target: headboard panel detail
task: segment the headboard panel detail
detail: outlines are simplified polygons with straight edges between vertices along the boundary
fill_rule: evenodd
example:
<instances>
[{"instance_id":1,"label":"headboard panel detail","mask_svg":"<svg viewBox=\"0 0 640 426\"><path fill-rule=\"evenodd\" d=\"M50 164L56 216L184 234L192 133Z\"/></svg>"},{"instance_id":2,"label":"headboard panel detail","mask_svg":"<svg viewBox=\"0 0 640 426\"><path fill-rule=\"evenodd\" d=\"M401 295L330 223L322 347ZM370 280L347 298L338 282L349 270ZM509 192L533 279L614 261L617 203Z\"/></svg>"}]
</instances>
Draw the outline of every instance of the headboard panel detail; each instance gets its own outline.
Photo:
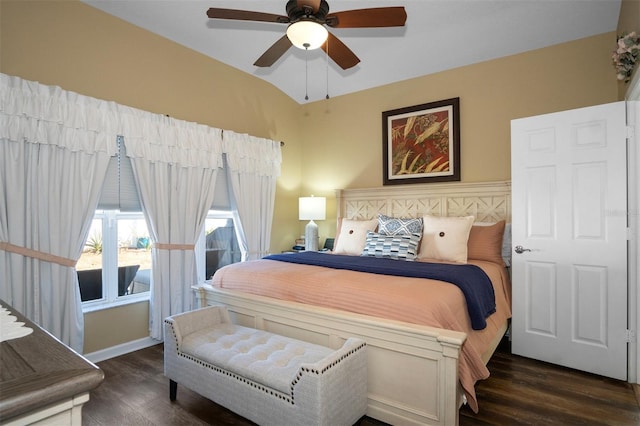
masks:
<instances>
[{"instance_id":1,"label":"headboard panel detail","mask_svg":"<svg viewBox=\"0 0 640 426\"><path fill-rule=\"evenodd\" d=\"M461 216L474 215L477 222L493 222L504 219L511 222L511 186L510 181L498 181L494 182L470 183L422 184L375 188L337 190L337 211L338 217L363 220L376 218L379 213L394 217L419 217L427 214L438 216Z\"/></svg>"}]
</instances>

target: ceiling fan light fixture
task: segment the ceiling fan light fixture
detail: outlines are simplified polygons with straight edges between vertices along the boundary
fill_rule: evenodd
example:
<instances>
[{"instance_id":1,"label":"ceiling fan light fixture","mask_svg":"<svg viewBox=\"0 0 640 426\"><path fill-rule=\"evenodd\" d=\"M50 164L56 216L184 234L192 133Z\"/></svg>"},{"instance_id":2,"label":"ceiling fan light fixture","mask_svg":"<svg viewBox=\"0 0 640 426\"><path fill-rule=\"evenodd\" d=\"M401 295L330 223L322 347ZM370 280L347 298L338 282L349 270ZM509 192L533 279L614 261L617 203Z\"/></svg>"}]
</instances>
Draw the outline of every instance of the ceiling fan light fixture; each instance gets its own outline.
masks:
<instances>
[{"instance_id":1,"label":"ceiling fan light fixture","mask_svg":"<svg viewBox=\"0 0 640 426\"><path fill-rule=\"evenodd\" d=\"M321 24L312 20L303 19L289 25L286 32L287 36L293 45L304 50L312 50L321 47L327 39L328 35L327 29Z\"/></svg>"}]
</instances>

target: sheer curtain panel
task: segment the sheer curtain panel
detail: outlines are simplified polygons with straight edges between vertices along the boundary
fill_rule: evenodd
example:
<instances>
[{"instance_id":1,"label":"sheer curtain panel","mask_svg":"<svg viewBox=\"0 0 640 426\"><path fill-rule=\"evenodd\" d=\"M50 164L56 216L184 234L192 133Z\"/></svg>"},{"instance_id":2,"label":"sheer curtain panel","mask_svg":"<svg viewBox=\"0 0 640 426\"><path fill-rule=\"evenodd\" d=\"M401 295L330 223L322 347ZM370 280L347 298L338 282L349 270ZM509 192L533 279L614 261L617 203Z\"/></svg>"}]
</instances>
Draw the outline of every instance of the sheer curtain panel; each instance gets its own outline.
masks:
<instances>
[{"instance_id":1,"label":"sheer curtain panel","mask_svg":"<svg viewBox=\"0 0 640 426\"><path fill-rule=\"evenodd\" d=\"M225 166L233 206L240 223L239 229L241 249L243 253L243 260L249 260L258 259L268 254L273 216L275 198L276 180L280 174L281 166L281 151L280 142L224 130L223 137L223 144L227 162Z\"/></svg>"},{"instance_id":2,"label":"sheer curtain panel","mask_svg":"<svg viewBox=\"0 0 640 426\"><path fill-rule=\"evenodd\" d=\"M73 349L81 353L83 349L83 317L75 263L81 254L110 158L116 151L116 139L115 104L114 104L0 73L0 298L51 333Z\"/></svg>"},{"instance_id":3,"label":"sheer curtain panel","mask_svg":"<svg viewBox=\"0 0 640 426\"><path fill-rule=\"evenodd\" d=\"M153 339L163 340L163 321L167 316L191 310L193 298L191 286L197 284L197 274L194 251L196 241L203 228L207 213L213 201L217 172L222 166L222 130L131 109L124 117L126 125L124 142L127 154L131 159L135 179L140 193L142 206L153 243L150 315L150 334Z\"/></svg>"}]
</instances>

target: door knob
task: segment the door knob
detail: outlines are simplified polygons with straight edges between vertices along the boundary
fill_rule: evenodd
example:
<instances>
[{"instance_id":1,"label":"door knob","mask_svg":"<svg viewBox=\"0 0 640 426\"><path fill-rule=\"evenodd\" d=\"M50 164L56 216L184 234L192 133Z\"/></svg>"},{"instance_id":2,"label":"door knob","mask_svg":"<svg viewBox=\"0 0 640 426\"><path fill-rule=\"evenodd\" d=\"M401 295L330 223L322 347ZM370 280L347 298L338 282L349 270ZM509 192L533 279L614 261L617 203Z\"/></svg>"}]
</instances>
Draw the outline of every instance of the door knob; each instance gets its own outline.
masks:
<instances>
[{"instance_id":1,"label":"door knob","mask_svg":"<svg viewBox=\"0 0 640 426\"><path fill-rule=\"evenodd\" d=\"M526 249L521 246L522 245L517 245L515 248L515 252L518 254L520 254L526 251L531 251L531 249Z\"/></svg>"}]
</instances>

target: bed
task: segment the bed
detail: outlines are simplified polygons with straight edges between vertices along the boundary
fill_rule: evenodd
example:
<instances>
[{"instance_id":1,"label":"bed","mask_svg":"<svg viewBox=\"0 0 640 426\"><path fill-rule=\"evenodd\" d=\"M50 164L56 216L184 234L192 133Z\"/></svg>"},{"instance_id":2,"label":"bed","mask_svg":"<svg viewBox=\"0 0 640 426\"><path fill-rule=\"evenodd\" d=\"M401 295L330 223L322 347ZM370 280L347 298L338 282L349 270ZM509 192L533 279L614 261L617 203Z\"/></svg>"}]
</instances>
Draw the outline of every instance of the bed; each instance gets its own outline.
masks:
<instances>
[{"instance_id":1,"label":"bed","mask_svg":"<svg viewBox=\"0 0 640 426\"><path fill-rule=\"evenodd\" d=\"M474 384L489 375L486 364L506 331L511 314L511 292L508 271L505 267L510 251L508 235L510 216L510 183L503 182L409 185L390 188L337 190L338 234L336 240L336 254L312 254L337 259L355 254L349 245L363 236L344 237L366 231L365 247L372 247L378 238L390 239L366 228L384 218L409 222L411 218L423 218L424 230L420 243L401 243L401 258L414 247L418 255L429 251L421 244L432 244L431 238L457 235L452 227L428 237L427 227L431 231L453 223L459 228L458 219L473 217L467 233L466 264L451 266L452 259L431 253L428 258L419 257L417 262L404 262L400 259L381 261L423 269L429 263L436 269L452 267L480 269L489 280L495 296L494 310L488 310L483 324L479 324L472 313L468 290L435 278L403 277L307 264L277 257L299 255L277 255L273 258L230 265L219 270L210 282L194 287L199 305L224 304L237 323L336 348L352 335L362 338L368 342L368 416L392 424L425 424L446 425L457 424L459 408L465 402L477 411ZM485 256L485 236L492 234L495 241L496 229L500 231L500 252L496 259L494 240L491 256Z\"/></svg>"}]
</instances>

